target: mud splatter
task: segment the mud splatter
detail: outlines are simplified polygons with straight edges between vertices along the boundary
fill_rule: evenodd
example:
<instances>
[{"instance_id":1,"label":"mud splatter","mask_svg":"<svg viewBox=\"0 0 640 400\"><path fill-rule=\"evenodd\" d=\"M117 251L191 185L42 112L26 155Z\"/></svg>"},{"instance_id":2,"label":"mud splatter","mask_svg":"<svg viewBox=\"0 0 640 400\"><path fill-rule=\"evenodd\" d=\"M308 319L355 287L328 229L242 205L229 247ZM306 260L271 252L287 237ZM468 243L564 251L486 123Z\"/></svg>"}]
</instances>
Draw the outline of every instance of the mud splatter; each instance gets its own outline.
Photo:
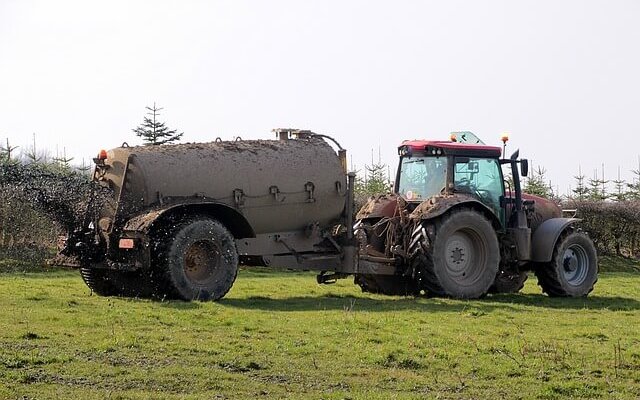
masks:
<instances>
[{"instance_id":1,"label":"mud splatter","mask_svg":"<svg viewBox=\"0 0 640 400\"><path fill-rule=\"evenodd\" d=\"M15 163L5 163L0 166L0 188L6 196L28 203L35 209L44 213L69 234L80 225L90 203L90 199L100 195L105 190L89 180L85 174L68 169L57 169L49 165L33 164Z\"/></svg>"}]
</instances>

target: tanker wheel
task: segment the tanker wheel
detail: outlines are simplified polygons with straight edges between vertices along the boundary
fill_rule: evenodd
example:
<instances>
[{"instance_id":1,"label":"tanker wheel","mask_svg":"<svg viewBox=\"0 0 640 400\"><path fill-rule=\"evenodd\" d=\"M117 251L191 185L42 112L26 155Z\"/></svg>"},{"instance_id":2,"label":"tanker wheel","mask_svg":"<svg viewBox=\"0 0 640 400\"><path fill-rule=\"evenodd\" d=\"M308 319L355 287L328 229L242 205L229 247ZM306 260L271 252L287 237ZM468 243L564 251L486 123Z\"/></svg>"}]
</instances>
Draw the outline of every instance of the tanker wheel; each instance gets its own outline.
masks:
<instances>
[{"instance_id":1,"label":"tanker wheel","mask_svg":"<svg viewBox=\"0 0 640 400\"><path fill-rule=\"evenodd\" d=\"M147 298L157 296L157 283L153 281L153 276L146 271L137 270L135 271L109 271L109 275L113 286L116 290L115 295L119 296Z\"/></svg>"},{"instance_id":2,"label":"tanker wheel","mask_svg":"<svg viewBox=\"0 0 640 400\"><path fill-rule=\"evenodd\" d=\"M528 274L527 271L499 271L497 274L493 283L489 290L489 293L517 293L523 288L525 283L528 278Z\"/></svg>"},{"instance_id":3,"label":"tanker wheel","mask_svg":"<svg viewBox=\"0 0 640 400\"><path fill-rule=\"evenodd\" d=\"M86 285L90 288L93 293L102 296L113 296L118 295L118 289L113 284L112 278L109 274L109 270L105 269L85 267L81 267L80 272L81 276Z\"/></svg>"},{"instance_id":4,"label":"tanker wheel","mask_svg":"<svg viewBox=\"0 0 640 400\"><path fill-rule=\"evenodd\" d=\"M214 220L205 218L191 220L177 227L167 245L166 258L164 268L166 281L173 295L184 300L217 300L223 297L231 288L237 275L238 265L238 256L233 235L221 224Z\"/></svg>"},{"instance_id":5,"label":"tanker wheel","mask_svg":"<svg viewBox=\"0 0 640 400\"><path fill-rule=\"evenodd\" d=\"M497 237L493 227L489 220L480 213L470 210L454 211L436 223L436 230L432 240L426 236L426 229L416 229L411 242L420 243L414 257L413 266L419 273L421 285L431 294L456 298L479 298L486 294L493 283L498 271L500 257ZM428 222L422 222L423 227Z\"/></svg>"},{"instance_id":6,"label":"tanker wheel","mask_svg":"<svg viewBox=\"0 0 640 400\"><path fill-rule=\"evenodd\" d=\"M155 287L150 280L146 278L141 271L121 271L105 269L91 268L81 268L80 271L82 278L89 288L95 293L102 296L150 297L155 296Z\"/></svg>"},{"instance_id":7,"label":"tanker wheel","mask_svg":"<svg viewBox=\"0 0 640 400\"><path fill-rule=\"evenodd\" d=\"M538 266L535 271L539 284L544 292L553 297L579 297L588 295L593 289L598 277L597 253L594 244L584 232L572 231L561 236L556 244L551 261Z\"/></svg>"},{"instance_id":8,"label":"tanker wheel","mask_svg":"<svg viewBox=\"0 0 640 400\"><path fill-rule=\"evenodd\" d=\"M353 282L360 286L363 292L381 294L395 296L414 296L419 294L420 290L416 282L411 277L383 275L357 274Z\"/></svg>"}]
</instances>

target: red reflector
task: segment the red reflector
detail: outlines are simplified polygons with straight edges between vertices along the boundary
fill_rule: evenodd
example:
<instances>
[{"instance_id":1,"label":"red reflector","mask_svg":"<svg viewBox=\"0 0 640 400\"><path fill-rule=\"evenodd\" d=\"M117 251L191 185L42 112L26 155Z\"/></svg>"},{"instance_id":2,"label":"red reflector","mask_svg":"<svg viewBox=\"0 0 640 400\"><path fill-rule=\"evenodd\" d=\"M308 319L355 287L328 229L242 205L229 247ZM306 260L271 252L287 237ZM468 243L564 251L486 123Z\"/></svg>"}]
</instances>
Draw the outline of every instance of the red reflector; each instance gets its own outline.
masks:
<instances>
[{"instance_id":1,"label":"red reflector","mask_svg":"<svg viewBox=\"0 0 640 400\"><path fill-rule=\"evenodd\" d=\"M122 249L133 249L134 247L134 239L126 239L124 238L119 240L119 248Z\"/></svg>"}]
</instances>

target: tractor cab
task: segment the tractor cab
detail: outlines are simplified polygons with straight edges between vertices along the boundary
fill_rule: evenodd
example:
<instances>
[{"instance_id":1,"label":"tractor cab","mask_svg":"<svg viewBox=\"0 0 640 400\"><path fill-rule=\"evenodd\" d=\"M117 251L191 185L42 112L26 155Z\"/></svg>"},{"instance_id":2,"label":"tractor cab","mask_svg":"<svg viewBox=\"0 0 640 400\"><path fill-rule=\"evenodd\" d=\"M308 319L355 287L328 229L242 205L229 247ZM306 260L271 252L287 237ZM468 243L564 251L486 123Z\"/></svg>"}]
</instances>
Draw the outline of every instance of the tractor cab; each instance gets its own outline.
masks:
<instances>
[{"instance_id":1,"label":"tractor cab","mask_svg":"<svg viewBox=\"0 0 640 400\"><path fill-rule=\"evenodd\" d=\"M395 183L395 192L409 202L419 203L436 196L442 196L456 194L465 194L478 200L494 213L504 226L504 215L502 203L505 193L504 181L500 161L501 149L497 147L475 144L446 141L408 140L403 142L399 148L400 160Z\"/></svg>"}]
</instances>

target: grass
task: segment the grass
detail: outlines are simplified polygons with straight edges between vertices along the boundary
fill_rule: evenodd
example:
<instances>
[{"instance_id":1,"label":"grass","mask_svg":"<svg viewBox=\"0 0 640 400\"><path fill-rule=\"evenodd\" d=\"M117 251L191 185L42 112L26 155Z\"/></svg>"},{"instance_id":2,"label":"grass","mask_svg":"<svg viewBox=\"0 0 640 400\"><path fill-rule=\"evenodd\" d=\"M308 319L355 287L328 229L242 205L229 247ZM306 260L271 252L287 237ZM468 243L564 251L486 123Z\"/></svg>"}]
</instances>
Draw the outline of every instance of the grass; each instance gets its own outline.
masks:
<instances>
[{"instance_id":1,"label":"grass","mask_svg":"<svg viewBox=\"0 0 640 400\"><path fill-rule=\"evenodd\" d=\"M640 397L640 274L620 272L604 272L590 298L552 299L541 294L532 277L521 294L491 296L479 301L419 298L396 298L364 294L347 279L330 286L318 286L312 273L273 272L261 269L241 271L232 291L219 303L162 302L92 296L75 271L0 274L0 398L13 399L158 399L310 398L315 399L499 399L636 399Z\"/></svg>"}]
</instances>

